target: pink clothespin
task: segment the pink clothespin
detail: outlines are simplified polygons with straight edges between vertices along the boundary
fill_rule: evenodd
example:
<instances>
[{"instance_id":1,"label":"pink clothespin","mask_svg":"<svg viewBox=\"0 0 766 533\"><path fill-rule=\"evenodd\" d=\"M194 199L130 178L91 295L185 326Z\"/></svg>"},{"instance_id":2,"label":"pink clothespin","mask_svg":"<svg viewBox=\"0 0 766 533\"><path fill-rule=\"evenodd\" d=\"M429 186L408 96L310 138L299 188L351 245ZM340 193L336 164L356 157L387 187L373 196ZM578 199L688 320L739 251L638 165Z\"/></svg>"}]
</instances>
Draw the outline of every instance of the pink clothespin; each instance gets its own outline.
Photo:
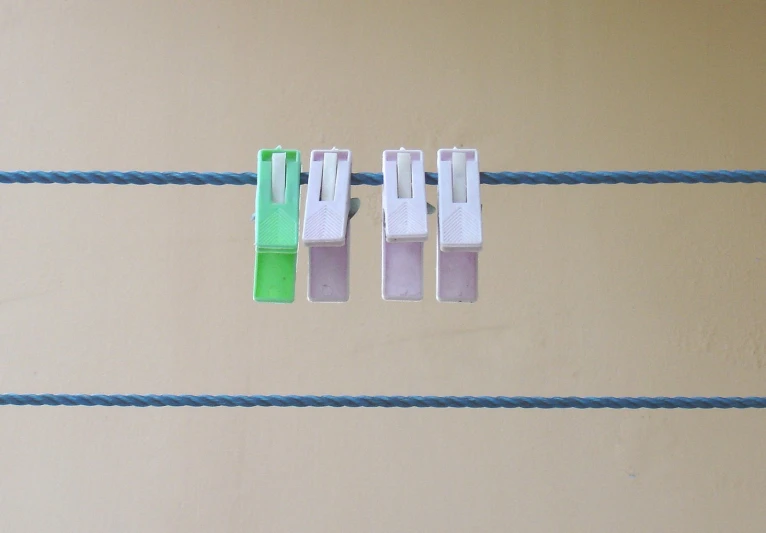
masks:
<instances>
[{"instance_id":1,"label":"pink clothespin","mask_svg":"<svg viewBox=\"0 0 766 533\"><path fill-rule=\"evenodd\" d=\"M417 301L423 299L423 247L428 235L427 220L427 205L425 191L425 177L422 150L407 150L403 148L399 150L388 150L383 152L383 218L382 261L382 296L384 300Z\"/></svg>"},{"instance_id":2,"label":"pink clothespin","mask_svg":"<svg viewBox=\"0 0 766 533\"><path fill-rule=\"evenodd\" d=\"M440 149L437 154L438 180L437 295L438 300L444 302L475 302L478 297L478 253L483 245L480 192L480 179L477 149Z\"/></svg>"},{"instance_id":3,"label":"pink clothespin","mask_svg":"<svg viewBox=\"0 0 766 533\"><path fill-rule=\"evenodd\" d=\"M313 302L346 302L349 298L349 238L350 226L349 222L351 157L350 150L333 150L315 150L311 152L307 196L304 215L303 240L309 251L308 299Z\"/></svg>"}]
</instances>

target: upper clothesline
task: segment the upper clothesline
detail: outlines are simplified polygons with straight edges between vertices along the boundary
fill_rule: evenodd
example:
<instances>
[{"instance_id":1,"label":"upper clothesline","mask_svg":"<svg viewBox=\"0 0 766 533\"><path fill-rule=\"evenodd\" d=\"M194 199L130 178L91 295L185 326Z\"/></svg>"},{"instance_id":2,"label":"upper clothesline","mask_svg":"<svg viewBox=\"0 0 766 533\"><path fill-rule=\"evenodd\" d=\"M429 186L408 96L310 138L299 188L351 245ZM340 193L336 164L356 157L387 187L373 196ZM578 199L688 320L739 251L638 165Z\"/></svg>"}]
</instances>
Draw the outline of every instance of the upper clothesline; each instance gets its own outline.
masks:
<instances>
[{"instance_id":1,"label":"upper clothesline","mask_svg":"<svg viewBox=\"0 0 766 533\"><path fill-rule=\"evenodd\" d=\"M654 171L571 171L549 172L508 171L496 172L480 172L481 184L492 185L595 185L604 184L737 183L766 183L766 170L658 170ZM140 185L257 185L257 173L211 172L106 171L0 171L0 183L13 184L93 184ZM357 172L351 175L351 185L383 185L382 173ZM429 171L425 174L426 184L437 185L437 174ZM301 184L308 183L308 172L302 172Z\"/></svg>"}]
</instances>

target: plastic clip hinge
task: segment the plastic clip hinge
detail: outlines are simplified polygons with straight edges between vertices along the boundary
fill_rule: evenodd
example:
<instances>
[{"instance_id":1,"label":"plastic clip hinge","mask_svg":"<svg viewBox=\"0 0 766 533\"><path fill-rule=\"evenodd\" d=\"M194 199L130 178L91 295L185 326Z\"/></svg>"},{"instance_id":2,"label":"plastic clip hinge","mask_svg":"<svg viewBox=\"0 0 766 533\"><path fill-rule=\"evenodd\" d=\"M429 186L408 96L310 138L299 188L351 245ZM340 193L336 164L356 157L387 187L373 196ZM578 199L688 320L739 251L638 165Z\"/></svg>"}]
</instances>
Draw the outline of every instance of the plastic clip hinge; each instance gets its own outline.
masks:
<instances>
[{"instance_id":1,"label":"plastic clip hinge","mask_svg":"<svg viewBox=\"0 0 766 533\"><path fill-rule=\"evenodd\" d=\"M471 149L440 149L437 154L438 179L437 284L436 294L439 301L448 302L475 302L478 297L478 252L483 248L478 151Z\"/></svg>"},{"instance_id":2,"label":"plastic clip hinge","mask_svg":"<svg viewBox=\"0 0 766 533\"><path fill-rule=\"evenodd\" d=\"M424 168L422 151L401 149L384 151L382 160L383 166L383 218L382 261L382 296L384 300L417 301L423 299L423 247L428 235Z\"/></svg>"},{"instance_id":3,"label":"plastic clip hinge","mask_svg":"<svg viewBox=\"0 0 766 533\"><path fill-rule=\"evenodd\" d=\"M349 234L350 228L349 219L350 195L351 154L349 150L315 150L311 152L307 195L304 218L303 241L309 250L308 299L313 302L346 302L349 298L349 255L350 247Z\"/></svg>"},{"instance_id":4,"label":"plastic clip hinge","mask_svg":"<svg viewBox=\"0 0 766 533\"><path fill-rule=\"evenodd\" d=\"M279 147L273 150L259 150L258 155L258 181L256 193L255 234L254 300L260 302L290 303L295 299L295 283L299 230L300 176L300 152L293 150L283 150Z\"/></svg>"}]
</instances>

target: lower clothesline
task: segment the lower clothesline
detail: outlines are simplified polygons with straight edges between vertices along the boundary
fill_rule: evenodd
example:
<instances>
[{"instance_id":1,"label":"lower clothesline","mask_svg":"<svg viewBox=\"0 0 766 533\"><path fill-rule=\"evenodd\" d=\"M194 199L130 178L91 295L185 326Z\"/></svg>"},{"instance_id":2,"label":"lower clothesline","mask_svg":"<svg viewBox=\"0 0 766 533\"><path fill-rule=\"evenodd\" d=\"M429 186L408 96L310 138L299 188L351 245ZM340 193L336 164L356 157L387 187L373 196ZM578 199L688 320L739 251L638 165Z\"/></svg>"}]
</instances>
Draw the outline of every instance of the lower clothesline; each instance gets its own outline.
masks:
<instances>
[{"instance_id":1,"label":"lower clothesline","mask_svg":"<svg viewBox=\"0 0 766 533\"><path fill-rule=\"evenodd\" d=\"M766 397L570 397L502 396L427 396L303 395L218 395L124 394L9 394L0 394L0 406L75 406L98 407L276 407L389 408L463 408L504 409L761 409L766 408Z\"/></svg>"}]
</instances>

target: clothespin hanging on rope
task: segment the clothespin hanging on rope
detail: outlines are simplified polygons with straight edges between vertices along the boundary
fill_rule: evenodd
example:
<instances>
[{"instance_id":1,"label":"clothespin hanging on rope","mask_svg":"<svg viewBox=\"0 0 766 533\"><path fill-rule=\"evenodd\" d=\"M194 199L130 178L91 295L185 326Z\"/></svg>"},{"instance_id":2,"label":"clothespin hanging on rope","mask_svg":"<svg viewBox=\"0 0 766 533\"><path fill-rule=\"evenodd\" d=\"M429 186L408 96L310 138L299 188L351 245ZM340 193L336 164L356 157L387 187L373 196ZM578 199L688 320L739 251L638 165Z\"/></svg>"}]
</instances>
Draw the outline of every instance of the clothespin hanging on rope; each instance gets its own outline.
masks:
<instances>
[{"instance_id":1,"label":"clothespin hanging on rope","mask_svg":"<svg viewBox=\"0 0 766 533\"><path fill-rule=\"evenodd\" d=\"M304 215L303 240L309 251L308 286L308 300L314 302L345 302L349 300L349 281L350 219L359 208L359 200L350 198L351 155L350 150L315 150L311 152L307 196Z\"/></svg>"},{"instance_id":2,"label":"clothespin hanging on rope","mask_svg":"<svg viewBox=\"0 0 766 533\"><path fill-rule=\"evenodd\" d=\"M427 220L427 205L425 191L425 178L422 150L407 150L403 148L399 150L388 150L383 152L383 212L382 265L382 296L384 300L418 301L423 299L423 247L428 235Z\"/></svg>"},{"instance_id":3,"label":"clothespin hanging on rope","mask_svg":"<svg viewBox=\"0 0 766 533\"><path fill-rule=\"evenodd\" d=\"M480 191L480 179L477 149L440 149L437 153L438 183L437 280L436 296L440 302L475 302L478 297L478 253L482 248L482 225Z\"/></svg>"},{"instance_id":4,"label":"clothespin hanging on rope","mask_svg":"<svg viewBox=\"0 0 766 533\"><path fill-rule=\"evenodd\" d=\"M254 300L260 302L289 303L294 302L295 292L295 282L299 229L300 175L301 167L299 151L278 148L271 150L260 150L258 154L258 179L256 195L255 232Z\"/></svg>"}]
</instances>

